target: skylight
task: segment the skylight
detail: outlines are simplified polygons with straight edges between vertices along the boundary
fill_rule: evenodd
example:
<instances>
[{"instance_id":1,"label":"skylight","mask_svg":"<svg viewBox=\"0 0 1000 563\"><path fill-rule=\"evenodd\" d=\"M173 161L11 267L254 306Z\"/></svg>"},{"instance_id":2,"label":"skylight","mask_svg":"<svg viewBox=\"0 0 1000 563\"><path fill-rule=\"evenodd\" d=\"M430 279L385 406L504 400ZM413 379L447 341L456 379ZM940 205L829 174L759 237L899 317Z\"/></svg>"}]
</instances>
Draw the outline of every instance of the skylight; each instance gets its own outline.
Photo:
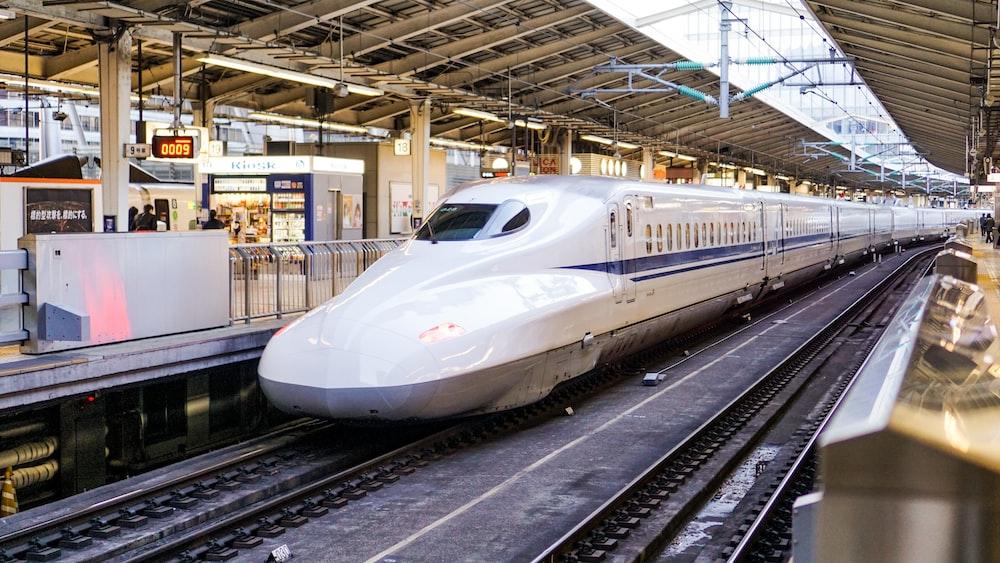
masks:
<instances>
[{"instance_id":1,"label":"skylight","mask_svg":"<svg viewBox=\"0 0 1000 563\"><path fill-rule=\"evenodd\" d=\"M923 187L917 182L928 182L927 177L937 181L967 183L966 179L938 168L917 153L882 104L849 63L816 63L799 61L821 59L843 59L844 55L801 0L736 0L724 3L717 0L586 0L591 4L633 27L689 60L706 63L708 71L719 74L720 20L723 13L732 21L729 42L730 67L731 95L785 78L783 83L764 88L753 96L800 122L848 151L855 146L856 164L876 180L881 178L899 184L906 178L906 187ZM805 154L830 155L836 145L817 144L804 149ZM738 114L742 102L731 102L731 113ZM851 162L845 161L843 170L847 170Z\"/></svg>"}]
</instances>

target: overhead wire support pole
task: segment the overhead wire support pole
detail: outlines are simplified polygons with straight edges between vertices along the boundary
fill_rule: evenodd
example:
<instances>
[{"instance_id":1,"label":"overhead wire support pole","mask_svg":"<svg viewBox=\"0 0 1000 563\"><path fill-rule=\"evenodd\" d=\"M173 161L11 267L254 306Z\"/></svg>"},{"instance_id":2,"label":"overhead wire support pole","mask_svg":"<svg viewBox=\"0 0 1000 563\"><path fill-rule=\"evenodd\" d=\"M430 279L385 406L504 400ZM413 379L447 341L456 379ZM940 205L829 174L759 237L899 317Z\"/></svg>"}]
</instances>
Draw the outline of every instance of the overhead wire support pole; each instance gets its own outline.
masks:
<instances>
[{"instance_id":1,"label":"overhead wire support pole","mask_svg":"<svg viewBox=\"0 0 1000 563\"><path fill-rule=\"evenodd\" d=\"M176 134L181 128L182 92L181 93L183 68L182 63L182 32L173 32L173 58L174 74L173 78L174 94L173 122L172 126Z\"/></svg>"},{"instance_id":2,"label":"overhead wire support pole","mask_svg":"<svg viewBox=\"0 0 1000 563\"><path fill-rule=\"evenodd\" d=\"M718 104L720 109L720 118L725 119L729 119L729 54L728 50L729 44L729 40L728 33L731 29L731 20L728 14L731 13L732 2L728 0L724 0L720 2L720 59L719 63L720 73L720 92Z\"/></svg>"}]
</instances>

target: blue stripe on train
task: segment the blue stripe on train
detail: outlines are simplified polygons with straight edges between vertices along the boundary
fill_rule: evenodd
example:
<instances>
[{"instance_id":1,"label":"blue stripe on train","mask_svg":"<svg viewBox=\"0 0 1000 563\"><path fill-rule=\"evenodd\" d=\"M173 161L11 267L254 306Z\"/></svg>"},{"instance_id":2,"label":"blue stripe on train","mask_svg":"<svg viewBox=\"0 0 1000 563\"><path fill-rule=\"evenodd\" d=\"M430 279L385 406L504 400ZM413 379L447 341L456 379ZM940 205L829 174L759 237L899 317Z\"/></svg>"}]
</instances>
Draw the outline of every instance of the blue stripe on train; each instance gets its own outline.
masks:
<instances>
[{"instance_id":1,"label":"blue stripe on train","mask_svg":"<svg viewBox=\"0 0 1000 563\"><path fill-rule=\"evenodd\" d=\"M684 267L630 278L638 282L674 274L687 272L709 267L734 263L746 260L759 259L764 256L764 242L755 242L727 246L699 249L637 258L626 260L587 264L562 267L566 269L578 269L605 272L616 275L635 274L675 266L691 265ZM830 233L821 233L787 238L783 240L784 246L783 251L800 249L819 243L833 242ZM866 232L858 234L842 237L841 241L867 236L871 233ZM766 248L770 249L777 243L769 241ZM706 264L699 263L707 260L719 260Z\"/></svg>"}]
</instances>

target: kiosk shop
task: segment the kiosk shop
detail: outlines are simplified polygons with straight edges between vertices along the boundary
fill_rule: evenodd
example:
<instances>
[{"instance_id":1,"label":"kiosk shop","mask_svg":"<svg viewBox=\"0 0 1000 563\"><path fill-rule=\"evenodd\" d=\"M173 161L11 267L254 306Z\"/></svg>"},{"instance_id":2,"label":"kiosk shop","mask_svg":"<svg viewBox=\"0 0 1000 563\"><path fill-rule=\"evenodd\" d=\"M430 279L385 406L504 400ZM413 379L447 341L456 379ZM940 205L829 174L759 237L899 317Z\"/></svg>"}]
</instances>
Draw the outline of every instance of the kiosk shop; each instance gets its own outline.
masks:
<instances>
[{"instance_id":1,"label":"kiosk shop","mask_svg":"<svg viewBox=\"0 0 1000 563\"><path fill-rule=\"evenodd\" d=\"M203 207L217 211L217 216L226 226L233 242L295 242L317 240L360 239L362 235L364 162L360 160L314 156L249 156L245 157L210 157L200 165L200 173L208 175L203 190Z\"/></svg>"}]
</instances>

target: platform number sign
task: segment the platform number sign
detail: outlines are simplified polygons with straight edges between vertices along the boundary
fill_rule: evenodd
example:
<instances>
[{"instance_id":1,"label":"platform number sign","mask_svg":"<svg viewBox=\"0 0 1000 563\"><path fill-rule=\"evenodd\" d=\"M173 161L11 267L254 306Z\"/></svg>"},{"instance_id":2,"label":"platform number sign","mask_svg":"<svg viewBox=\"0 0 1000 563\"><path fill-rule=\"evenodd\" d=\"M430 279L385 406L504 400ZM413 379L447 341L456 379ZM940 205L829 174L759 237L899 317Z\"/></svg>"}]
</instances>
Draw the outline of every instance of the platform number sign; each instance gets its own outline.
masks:
<instances>
[{"instance_id":1,"label":"platform number sign","mask_svg":"<svg viewBox=\"0 0 1000 563\"><path fill-rule=\"evenodd\" d=\"M153 136L152 151L153 156L157 158L174 159L190 159L195 157L194 142L194 136Z\"/></svg>"},{"instance_id":2,"label":"platform number sign","mask_svg":"<svg viewBox=\"0 0 1000 563\"><path fill-rule=\"evenodd\" d=\"M272 550L268 559L268 563L283 563L292 559L293 555L290 548L285 544L284 544L273 550Z\"/></svg>"},{"instance_id":3,"label":"platform number sign","mask_svg":"<svg viewBox=\"0 0 1000 563\"><path fill-rule=\"evenodd\" d=\"M126 158L147 159L151 154L151 145L147 143L130 143L124 145L124 157Z\"/></svg>"}]
</instances>

